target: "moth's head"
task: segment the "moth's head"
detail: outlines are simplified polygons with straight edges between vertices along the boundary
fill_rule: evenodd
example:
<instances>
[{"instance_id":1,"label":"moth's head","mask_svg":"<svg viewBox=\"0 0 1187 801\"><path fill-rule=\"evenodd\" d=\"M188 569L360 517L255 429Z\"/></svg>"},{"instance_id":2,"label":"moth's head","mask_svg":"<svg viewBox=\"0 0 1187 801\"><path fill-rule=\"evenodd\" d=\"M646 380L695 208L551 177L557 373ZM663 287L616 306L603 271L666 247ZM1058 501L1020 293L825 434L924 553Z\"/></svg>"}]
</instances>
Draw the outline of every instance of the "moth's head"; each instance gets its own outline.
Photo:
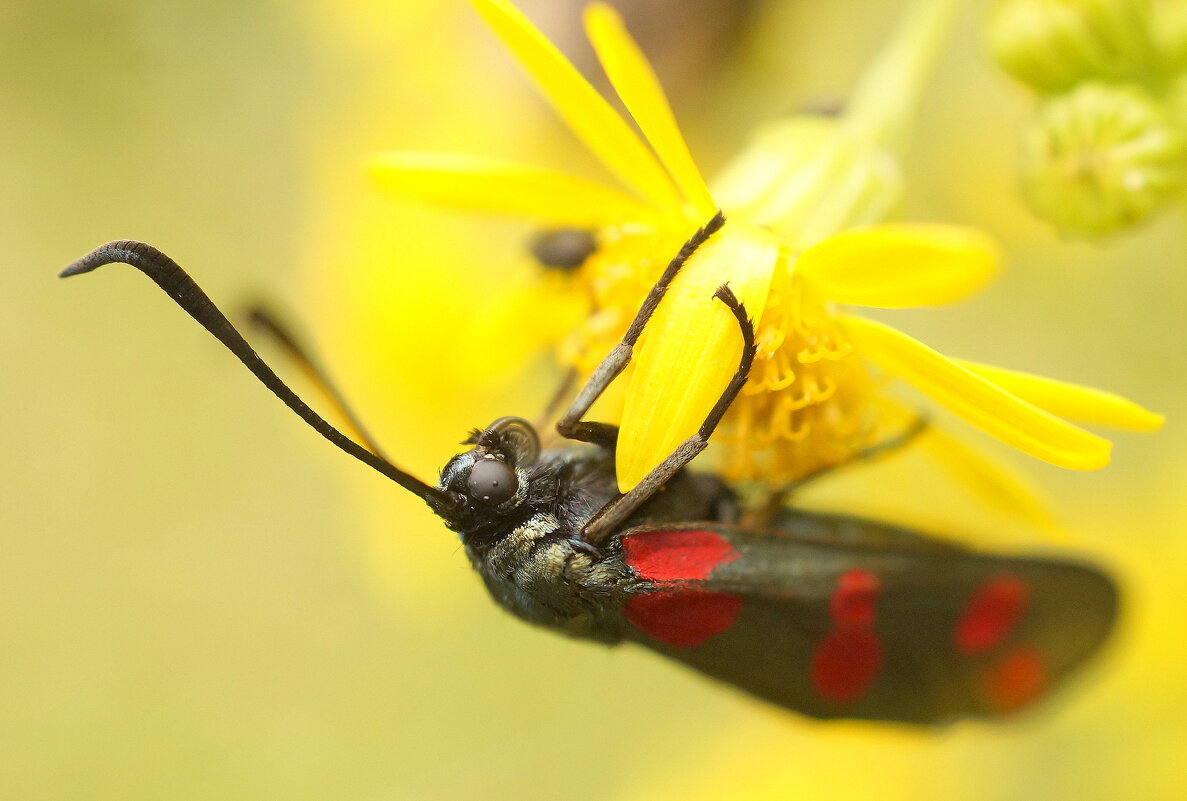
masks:
<instances>
[{"instance_id":1,"label":"moth's head","mask_svg":"<svg viewBox=\"0 0 1187 801\"><path fill-rule=\"evenodd\" d=\"M450 528L465 533L499 522L516 513L529 497L531 468L536 464L540 450L539 440L535 430L525 419L514 417L502 417L481 430L475 430L463 444L472 444L473 448L454 457L443 467L437 488L449 501L436 510Z\"/></svg>"}]
</instances>

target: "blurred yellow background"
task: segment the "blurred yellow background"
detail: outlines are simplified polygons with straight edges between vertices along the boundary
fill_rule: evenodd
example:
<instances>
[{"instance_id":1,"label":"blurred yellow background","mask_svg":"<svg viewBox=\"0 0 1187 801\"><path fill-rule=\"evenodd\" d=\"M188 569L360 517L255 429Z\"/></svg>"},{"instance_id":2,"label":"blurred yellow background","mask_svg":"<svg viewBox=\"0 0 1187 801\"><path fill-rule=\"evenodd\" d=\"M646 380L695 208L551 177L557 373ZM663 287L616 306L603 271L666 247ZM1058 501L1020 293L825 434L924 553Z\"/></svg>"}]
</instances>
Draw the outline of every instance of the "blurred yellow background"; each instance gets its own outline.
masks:
<instances>
[{"instance_id":1,"label":"blurred yellow background","mask_svg":"<svg viewBox=\"0 0 1187 801\"><path fill-rule=\"evenodd\" d=\"M450 149L521 158L596 174L464 2L229 3L65 0L0 7L0 230L7 242L0 302L0 389L3 501L0 505L0 797L18 799L764 798L1167 799L1187 796L1185 642L1187 427L1187 262L1181 211L1096 247L1061 241L1023 209L1014 186L1014 135L1033 100L993 69L980 46L977 4L966 9L928 95L907 166L908 219L974 223L1000 237L1009 261L992 291L961 307L895 316L905 329L948 353L1113 389L1169 416L1159 435L1118 437L1111 468L1079 475L1000 453L1028 471L1075 536L1064 544L1111 568L1127 593L1125 622L1105 655L1050 705L1014 724L961 724L938 734L863 724L818 724L759 704L643 652L573 643L526 627L492 606L456 543L423 506L318 440L143 278L124 267L62 284L55 271L96 244L123 236L148 240L179 260L228 311L259 297L291 310L388 450L413 473L432 478L471 426L541 409L556 378L543 360L515 376L462 358L486 299L528 278L527 227L395 203L368 185L361 165L371 151L394 148ZM668 86L697 158L711 174L758 120L844 94L896 15L895 4L867 2L629 3L619 3ZM937 525L1047 547L941 481L918 481L910 457L823 485L812 502L861 513L930 517ZM576 3L533 1L522 7L581 64L589 65Z\"/></svg>"}]
</instances>

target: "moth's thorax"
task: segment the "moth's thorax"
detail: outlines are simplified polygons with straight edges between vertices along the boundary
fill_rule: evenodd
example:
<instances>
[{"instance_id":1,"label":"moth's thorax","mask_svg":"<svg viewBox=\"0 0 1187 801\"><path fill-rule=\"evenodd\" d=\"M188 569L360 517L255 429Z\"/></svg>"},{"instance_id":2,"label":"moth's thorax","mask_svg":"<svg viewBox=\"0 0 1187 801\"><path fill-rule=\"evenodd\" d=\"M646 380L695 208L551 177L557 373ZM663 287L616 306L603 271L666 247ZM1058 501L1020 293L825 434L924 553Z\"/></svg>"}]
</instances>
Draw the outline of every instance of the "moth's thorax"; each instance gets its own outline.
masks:
<instances>
[{"instance_id":1,"label":"moth's thorax","mask_svg":"<svg viewBox=\"0 0 1187 801\"><path fill-rule=\"evenodd\" d=\"M495 599L511 612L530 622L555 628L573 635L613 642L621 638L618 610L638 583L615 549L605 554L580 539L575 530L564 527L555 515L542 512L533 515L506 535L485 547L466 547L467 554Z\"/></svg>"}]
</instances>

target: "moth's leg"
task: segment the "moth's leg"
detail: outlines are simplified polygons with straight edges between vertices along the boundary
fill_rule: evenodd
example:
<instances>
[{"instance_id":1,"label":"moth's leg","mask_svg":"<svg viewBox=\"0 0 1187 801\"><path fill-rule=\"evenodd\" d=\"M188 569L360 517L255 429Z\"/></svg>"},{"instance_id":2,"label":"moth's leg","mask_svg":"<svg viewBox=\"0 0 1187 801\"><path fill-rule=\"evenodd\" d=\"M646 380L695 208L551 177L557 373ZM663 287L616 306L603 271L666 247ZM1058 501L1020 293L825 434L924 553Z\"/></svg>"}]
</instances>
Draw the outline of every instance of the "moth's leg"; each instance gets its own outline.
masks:
<instances>
[{"instance_id":1,"label":"moth's leg","mask_svg":"<svg viewBox=\"0 0 1187 801\"><path fill-rule=\"evenodd\" d=\"M915 417L910 424L900 431L880 441L861 449L845 460L833 465L824 466L810 472L781 488L780 493L790 494L841 469L876 459L904 448L912 442L928 428L929 422L926 417L920 415Z\"/></svg>"},{"instance_id":2,"label":"moth's leg","mask_svg":"<svg viewBox=\"0 0 1187 801\"><path fill-rule=\"evenodd\" d=\"M668 288L688 258L724 224L724 215L719 211L706 225L693 234L671 261L650 291L621 341L597 367L557 424L557 431L565 438L611 447L617 442L618 427L609 424L584 422L582 418L597 399L623 370L632 358L634 346L665 294Z\"/></svg>"},{"instance_id":3,"label":"moth's leg","mask_svg":"<svg viewBox=\"0 0 1187 801\"><path fill-rule=\"evenodd\" d=\"M754 328L743 305L728 286L721 286L713 296L722 301L732 312L739 325L744 343L738 368L697 432L682 443L662 462L648 473L635 487L605 504L582 529L582 538L595 545L609 534L619 529L625 520L680 470L705 449L709 438L740 391L749 376L757 350Z\"/></svg>"},{"instance_id":4,"label":"moth's leg","mask_svg":"<svg viewBox=\"0 0 1187 801\"><path fill-rule=\"evenodd\" d=\"M270 311L260 306L252 306L247 309L248 322L271 337L306 376L309 381L321 392L343 419L348 429L374 454L386 459L377 443L368 433L341 393L305 347L301 345L289 327Z\"/></svg>"},{"instance_id":5,"label":"moth's leg","mask_svg":"<svg viewBox=\"0 0 1187 801\"><path fill-rule=\"evenodd\" d=\"M565 372L553 394L545 406L539 417L540 423L536 428L541 429L547 426L558 413L564 400L572 391L577 379L577 368L569 368Z\"/></svg>"},{"instance_id":6,"label":"moth's leg","mask_svg":"<svg viewBox=\"0 0 1187 801\"><path fill-rule=\"evenodd\" d=\"M925 416L916 416L908 426L887 438L862 449L837 464L823 466L812 471L797 479L770 492L761 505L747 512L743 519L744 525L762 527L786 504L788 497L804 487L845 468L871 461L904 448L926 431L930 423Z\"/></svg>"}]
</instances>

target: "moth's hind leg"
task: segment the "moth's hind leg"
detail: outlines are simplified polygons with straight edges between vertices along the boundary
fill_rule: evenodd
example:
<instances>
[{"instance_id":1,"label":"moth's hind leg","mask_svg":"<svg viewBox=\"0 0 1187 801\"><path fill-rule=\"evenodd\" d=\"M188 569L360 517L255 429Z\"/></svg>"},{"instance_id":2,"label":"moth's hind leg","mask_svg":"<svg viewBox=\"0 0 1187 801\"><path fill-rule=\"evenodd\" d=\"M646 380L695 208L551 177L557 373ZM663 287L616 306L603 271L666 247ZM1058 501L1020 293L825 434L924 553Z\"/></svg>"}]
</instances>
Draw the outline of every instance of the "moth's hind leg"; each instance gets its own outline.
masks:
<instances>
[{"instance_id":1,"label":"moth's hind leg","mask_svg":"<svg viewBox=\"0 0 1187 801\"><path fill-rule=\"evenodd\" d=\"M761 528L766 526L787 503L789 498L797 491L843 469L872 461L905 448L928 430L929 422L925 416L917 415L903 429L880 441L859 450L838 463L819 467L795 480L766 493L761 502L746 512L743 517L744 525Z\"/></svg>"}]
</instances>

